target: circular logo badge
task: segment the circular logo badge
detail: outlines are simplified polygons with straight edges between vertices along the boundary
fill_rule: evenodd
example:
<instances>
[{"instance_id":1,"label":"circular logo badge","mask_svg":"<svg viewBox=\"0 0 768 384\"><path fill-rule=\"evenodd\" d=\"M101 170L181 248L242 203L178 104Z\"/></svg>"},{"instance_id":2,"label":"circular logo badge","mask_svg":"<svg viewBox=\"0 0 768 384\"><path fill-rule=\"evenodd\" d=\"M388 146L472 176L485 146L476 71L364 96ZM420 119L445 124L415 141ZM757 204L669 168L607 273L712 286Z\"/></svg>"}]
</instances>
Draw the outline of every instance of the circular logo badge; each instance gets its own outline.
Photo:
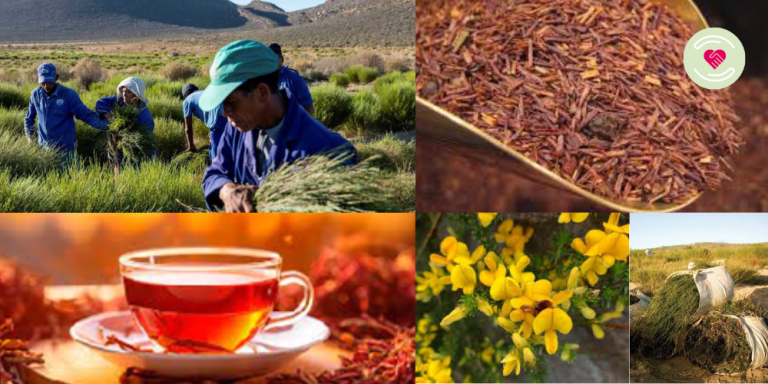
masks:
<instances>
[{"instance_id":1,"label":"circular logo badge","mask_svg":"<svg viewBox=\"0 0 768 384\"><path fill-rule=\"evenodd\" d=\"M58 101L57 99L57 105L61 106L62 104L63 106L64 101L63 99L59 99Z\"/></svg>"},{"instance_id":2,"label":"circular logo badge","mask_svg":"<svg viewBox=\"0 0 768 384\"><path fill-rule=\"evenodd\" d=\"M745 50L738 38L733 33L721 28L707 28L695 34L688 42L684 52L684 64L687 74L695 83L704 88L711 89L722 89L734 83L742 74L745 64Z\"/></svg>"}]
</instances>

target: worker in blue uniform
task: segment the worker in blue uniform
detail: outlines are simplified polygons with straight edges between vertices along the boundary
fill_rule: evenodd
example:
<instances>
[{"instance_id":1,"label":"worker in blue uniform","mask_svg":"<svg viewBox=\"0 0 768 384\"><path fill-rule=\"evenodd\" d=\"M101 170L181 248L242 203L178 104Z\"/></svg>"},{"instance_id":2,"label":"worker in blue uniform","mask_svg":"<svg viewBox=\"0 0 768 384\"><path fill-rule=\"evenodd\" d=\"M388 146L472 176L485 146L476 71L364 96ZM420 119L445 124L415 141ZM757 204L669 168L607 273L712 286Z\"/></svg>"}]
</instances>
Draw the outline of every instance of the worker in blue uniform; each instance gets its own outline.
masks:
<instances>
[{"instance_id":1,"label":"worker in blue uniform","mask_svg":"<svg viewBox=\"0 0 768 384\"><path fill-rule=\"evenodd\" d=\"M310 115L314 116L314 102L308 87L304 80L297 71L284 65L284 58L282 54L282 50L280 45L276 43L272 43L269 48L278 56L279 60L280 73L279 74L279 89L286 89L289 98L296 98L298 102Z\"/></svg>"},{"instance_id":2,"label":"worker in blue uniform","mask_svg":"<svg viewBox=\"0 0 768 384\"><path fill-rule=\"evenodd\" d=\"M62 154L62 163L65 169L75 163L76 155L75 117L97 130L107 130L107 120L100 118L96 113L85 106L76 91L58 83L59 76L54 65L50 63L44 63L38 67L38 82L41 86L32 91L29 101L29 107L25 119L24 128L27 139L31 142L35 134L35 123L37 119L37 140L40 146L48 150L54 150Z\"/></svg>"},{"instance_id":3,"label":"worker in blue uniform","mask_svg":"<svg viewBox=\"0 0 768 384\"><path fill-rule=\"evenodd\" d=\"M184 98L183 104L184 122L188 147L186 152L196 152L196 147L194 143L193 118L196 117L204 123L209 130L209 137L210 145L209 154L212 162L215 156L217 147L228 120L223 115L221 104L210 111L203 111L199 105L199 100L203 93L196 85L191 83L185 85L182 90L182 94Z\"/></svg>"},{"instance_id":4,"label":"worker in blue uniform","mask_svg":"<svg viewBox=\"0 0 768 384\"><path fill-rule=\"evenodd\" d=\"M349 164L357 163L357 154L352 144L339 134L329 130L311 116L299 104L296 98L288 98L286 90L278 90L279 60L276 54L262 43L249 40L240 40L227 45L218 52L210 69L211 83L200 97L200 107L205 111L214 110L218 105L223 105L223 114L228 120L211 166L207 169L202 183L207 207L210 211L223 209L228 212L254 212L252 201L253 195L268 174L285 164L317 154L330 152L350 154Z\"/></svg>"}]
</instances>

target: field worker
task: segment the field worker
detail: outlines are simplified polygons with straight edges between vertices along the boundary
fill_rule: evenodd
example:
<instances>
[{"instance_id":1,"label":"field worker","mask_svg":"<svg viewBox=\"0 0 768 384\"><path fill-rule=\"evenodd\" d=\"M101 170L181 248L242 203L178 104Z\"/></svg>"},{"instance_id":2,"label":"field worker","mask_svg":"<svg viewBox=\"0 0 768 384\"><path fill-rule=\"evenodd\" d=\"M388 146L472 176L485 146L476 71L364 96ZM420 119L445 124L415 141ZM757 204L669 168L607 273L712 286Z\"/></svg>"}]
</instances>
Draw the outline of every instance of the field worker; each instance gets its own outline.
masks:
<instances>
[{"instance_id":1,"label":"field worker","mask_svg":"<svg viewBox=\"0 0 768 384\"><path fill-rule=\"evenodd\" d=\"M210 69L211 83L200 98L200 107L205 111L211 111L223 104L223 114L228 120L211 166L206 171L202 184L208 209L213 210L224 208L228 212L252 212L254 208L251 201L254 193L262 183L266 175L284 164L320 153L337 150L351 152L350 164L357 163L357 155L353 145L339 134L331 131L309 115L299 104L296 98L288 98L287 91L278 89L278 83L280 68L278 55L261 43L249 40L240 40L227 45L218 52Z\"/></svg>"},{"instance_id":2,"label":"field worker","mask_svg":"<svg viewBox=\"0 0 768 384\"><path fill-rule=\"evenodd\" d=\"M100 119L98 115L84 105L76 91L57 83L59 76L54 65L50 63L44 63L38 67L38 82L41 86L32 91L29 102L29 107L25 120L25 132L27 139L31 142L35 133L35 120L37 116L37 124L38 142L42 147L62 153L62 162L65 168L73 164L76 156L75 117L94 128L100 130L107 130L107 120Z\"/></svg>"},{"instance_id":3,"label":"field worker","mask_svg":"<svg viewBox=\"0 0 768 384\"><path fill-rule=\"evenodd\" d=\"M112 112L115 105L123 106L128 105L135 106L140 111L138 117L138 123L144 126L152 135L155 125L153 117L148 107L149 100L143 95L146 89L146 85L141 79L134 77L128 77L119 84L117 88L117 96L105 97L98 100L96 104L96 110L99 115L108 119L112 119Z\"/></svg>"},{"instance_id":4,"label":"field worker","mask_svg":"<svg viewBox=\"0 0 768 384\"><path fill-rule=\"evenodd\" d=\"M212 162L216 154L216 149L227 122L227 118L223 117L222 106L220 105L208 112L202 110L199 106L199 100L203 93L195 84L187 84L182 88L183 102L183 107L185 130L188 146L187 152L195 152L196 148L194 144L193 118L196 117L202 121L209 129L210 148L209 153Z\"/></svg>"},{"instance_id":5,"label":"field worker","mask_svg":"<svg viewBox=\"0 0 768 384\"><path fill-rule=\"evenodd\" d=\"M279 89L286 89L289 98L296 97L298 102L310 115L314 116L314 105L312 97L307 84L297 71L286 66L284 66L284 59L282 53L281 46L276 43L272 43L269 48L278 56L279 60L280 73L279 76Z\"/></svg>"}]
</instances>

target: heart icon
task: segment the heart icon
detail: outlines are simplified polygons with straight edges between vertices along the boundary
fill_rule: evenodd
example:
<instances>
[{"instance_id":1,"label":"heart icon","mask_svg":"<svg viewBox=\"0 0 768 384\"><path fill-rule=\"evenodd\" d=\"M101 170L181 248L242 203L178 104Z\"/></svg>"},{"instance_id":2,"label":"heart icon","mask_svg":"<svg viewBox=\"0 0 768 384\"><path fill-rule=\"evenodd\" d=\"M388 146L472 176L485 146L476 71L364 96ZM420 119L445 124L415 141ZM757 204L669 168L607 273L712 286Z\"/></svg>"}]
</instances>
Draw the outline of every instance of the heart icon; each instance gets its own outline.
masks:
<instances>
[{"instance_id":1,"label":"heart icon","mask_svg":"<svg viewBox=\"0 0 768 384\"><path fill-rule=\"evenodd\" d=\"M707 63L715 69L717 69L719 65L723 63L726 58L726 53L722 50L707 50L704 54L704 58Z\"/></svg>"}]
</instances>

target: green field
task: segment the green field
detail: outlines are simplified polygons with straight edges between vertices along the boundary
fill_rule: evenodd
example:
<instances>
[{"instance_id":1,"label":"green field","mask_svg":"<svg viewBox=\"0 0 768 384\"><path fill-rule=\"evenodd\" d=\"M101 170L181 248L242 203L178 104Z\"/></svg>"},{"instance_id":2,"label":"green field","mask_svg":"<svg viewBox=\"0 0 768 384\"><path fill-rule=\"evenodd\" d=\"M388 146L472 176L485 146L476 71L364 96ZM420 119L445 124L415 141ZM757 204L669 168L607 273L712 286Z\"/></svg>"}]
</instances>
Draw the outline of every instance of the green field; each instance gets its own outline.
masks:
<instances>
[{"instance_id":1,"label":"green field","mask_svg":"<svg viewBox=\"0 0 768 384\"><path fill-rule=\"evenodd\" d=\"M87 53L93 47L62 46L52 47L0 48L0 190L0 212L186 212L185 207L204 208L201 184L204 171L199 162L176 159L187 148L183 127L181 88L187 81L204 88L210 81L205 71L215 52L207 48L202 52L174 50L172 46L142 50L133 47L131 52L114 52L120 48L110 47L107 52ZM370 159L379 170L382 184L400 211L415 211L415 77L406 57L390 51L382 56L349 48L325 48L314 50L296 49L291 56L286 55L290 65L298 67L308 83L315 102L315 117L331 129L338 131L354 142L362 159ZM54 62L61 76L60 83L77 91L86 105L93 110L99 98L114 95L119 82L129 76L140 77L147 85L146 95L156 124L157 160L144 162L138 168L124 167L118 177L95 146L102 133L76 120L79 166L62 173L51 164L56 158L33 145L27 145L23 132L24 118L30 93L37 87L35 68L41 62ZM195 118L195 142L199 149L208 145L208 129ZM331 75L345 73L355 76L355 81L342 86L326 81ZM99 71L84 71L81 59L98 62Z\"/></svg>"}]
</instances>

